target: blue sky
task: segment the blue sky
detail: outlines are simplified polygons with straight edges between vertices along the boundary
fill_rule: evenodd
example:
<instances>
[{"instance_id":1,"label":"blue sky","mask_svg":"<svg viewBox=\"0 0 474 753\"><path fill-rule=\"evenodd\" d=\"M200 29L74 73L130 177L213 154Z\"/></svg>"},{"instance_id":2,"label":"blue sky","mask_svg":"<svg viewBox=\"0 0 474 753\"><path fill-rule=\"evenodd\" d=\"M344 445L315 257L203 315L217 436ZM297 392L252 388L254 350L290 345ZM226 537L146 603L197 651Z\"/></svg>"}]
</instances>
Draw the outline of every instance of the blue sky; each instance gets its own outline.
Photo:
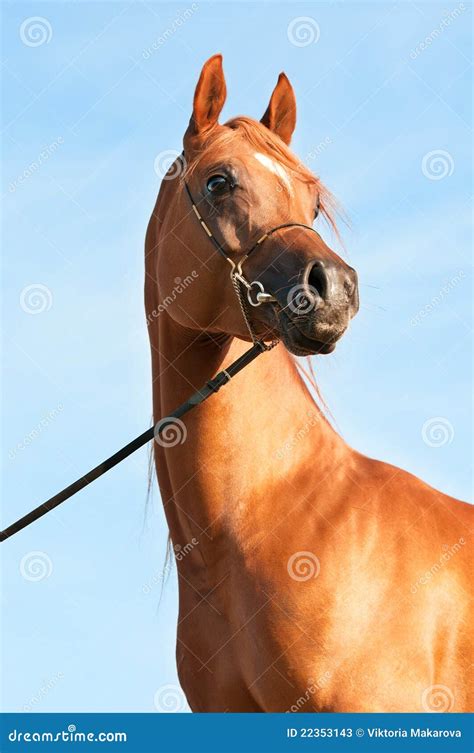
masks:
<instances>
[{"instance_id":1,"label":"blue sky","mask_svg":"<svg viewBox=\"0 0 474 753\"><path fill-rule=\"evenodd\" d=\"M229 93L224 115L262 116L279 72L284 69L296 90L299 116L293 148L336 194L352 222L343 232L346 258L359 270L362 309L334 355L314 361L319 383L341 433L359 451L398 464L452 495L469 498L471 485L470 385L471 340L470 223L470 88L472 81L469 4L465 3L345 3L129 2L15 2L3 1L3 248L3 522L4 526L66 485L148 426L151 415L150 363L142 300L144 231L160 184L153 165L168 150L179 151L201 65L211 54L222 51ZM147 453L144 449L72 500L2 546L3 596L3 708L10 711L156 711L155 694L170 685L178 709L184 706L175 685L174 645L177 602L175 576L171 573L159 604L166 532L158 491L146 514Z\"/></svg>"}]
</instances>

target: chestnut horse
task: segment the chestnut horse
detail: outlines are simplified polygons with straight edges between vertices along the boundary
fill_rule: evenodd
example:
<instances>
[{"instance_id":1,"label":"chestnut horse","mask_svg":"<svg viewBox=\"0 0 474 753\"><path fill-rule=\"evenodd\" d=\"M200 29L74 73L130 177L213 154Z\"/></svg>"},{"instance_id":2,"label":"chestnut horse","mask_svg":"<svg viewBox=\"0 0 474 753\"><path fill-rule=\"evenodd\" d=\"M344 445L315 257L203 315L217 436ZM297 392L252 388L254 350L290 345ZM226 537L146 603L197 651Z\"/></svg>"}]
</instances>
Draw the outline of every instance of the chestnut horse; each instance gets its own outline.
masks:
<instances>
[{"instance_id":1,"label":"chestnut horse","mask_svg":"<svg viewBox=\"0 0 474 753\"><path fill-rule=\"evenodd\" d=\"M234 264L270 229L289 223L271 234L249 257L242 270L247 281L259 281L268 298L260 306L244 306L253 336L279 342L176 427L176 436L155 442L157 474L177 561L179 592L177 662L180 681L192 710L200 712L305 711L372 712L466 711L473 706L469 696L468 567L469 505L446 496L405 471L361 455L346 444L324 417L299 373L294 356L331 352L358 308L357 275L310 227L318 210L329 216L328 192L288 149L296 119L295 96L287 77L281 74L261 123L244 117L217 124L227 94L220 54L205 63L195 93L191 120L184 136L184 157L174 163L162 184L147 232L145 297L152 356L154 416L157 422L248 347L250 337L243 310L229 275L230 267L209 239L206 226ZM198 208L194 212L186 186Z\"/></svg>"}]
</instances>

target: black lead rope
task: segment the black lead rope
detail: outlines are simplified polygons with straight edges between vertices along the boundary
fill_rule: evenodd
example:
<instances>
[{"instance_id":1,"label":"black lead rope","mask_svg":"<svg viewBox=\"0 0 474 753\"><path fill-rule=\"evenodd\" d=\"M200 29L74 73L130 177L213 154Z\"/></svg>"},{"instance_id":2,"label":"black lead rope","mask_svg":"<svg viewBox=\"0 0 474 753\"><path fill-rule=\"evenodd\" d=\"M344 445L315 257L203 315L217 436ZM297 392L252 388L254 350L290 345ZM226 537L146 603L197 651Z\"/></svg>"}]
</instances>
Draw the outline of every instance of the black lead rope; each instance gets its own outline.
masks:
<instances>
[{"instance_id":1,"label":"black lead rope","mask_svg":"<svg viewBox=\"0 0 474 753\"><path fill-rule=\"evenodd\" d=\"M0 533L0 541L4 541L20 531L74 495L111 469L144 445L161 434L169 426L175 424L177 420L197 406L201 404L228 382L239 372L248 365L259 355L269 349L262 341L258 341L226 369L221 371L175 410L167 416L161 419L157 423L86 474L18 520Z\"/></svg>"}]
</instances>

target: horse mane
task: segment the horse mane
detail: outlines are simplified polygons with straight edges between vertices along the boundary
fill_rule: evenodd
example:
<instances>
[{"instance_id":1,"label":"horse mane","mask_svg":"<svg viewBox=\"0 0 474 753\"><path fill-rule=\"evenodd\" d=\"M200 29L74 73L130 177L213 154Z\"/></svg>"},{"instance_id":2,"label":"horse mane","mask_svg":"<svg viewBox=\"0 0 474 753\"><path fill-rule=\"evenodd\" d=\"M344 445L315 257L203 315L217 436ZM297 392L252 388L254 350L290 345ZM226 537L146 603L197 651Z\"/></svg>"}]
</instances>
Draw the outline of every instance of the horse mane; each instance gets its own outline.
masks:
<instances>
[{"instance_id":1,"label":"horse mane","mask_svg":"<svg viewBox=\"0 0 474 753\"><path fill-rule=\"evenodd\" d=\"M340 241L336 220L336 216L341 214L340 207L331 192L322 182L286 145L279 137L261 123L245 116L239 116L226 122L223 127L215 135L211 132L210 137L194 159L187 164L185 173L188 177L198 168L201 163L211 152L214 159L225 158L229 151L229 143L235 138L235 131L242 135L245 139L256 151L265 152L278 161L297 179L305 183L316 185L319 195L320 213Z\"/></svg>"}]
</instances>

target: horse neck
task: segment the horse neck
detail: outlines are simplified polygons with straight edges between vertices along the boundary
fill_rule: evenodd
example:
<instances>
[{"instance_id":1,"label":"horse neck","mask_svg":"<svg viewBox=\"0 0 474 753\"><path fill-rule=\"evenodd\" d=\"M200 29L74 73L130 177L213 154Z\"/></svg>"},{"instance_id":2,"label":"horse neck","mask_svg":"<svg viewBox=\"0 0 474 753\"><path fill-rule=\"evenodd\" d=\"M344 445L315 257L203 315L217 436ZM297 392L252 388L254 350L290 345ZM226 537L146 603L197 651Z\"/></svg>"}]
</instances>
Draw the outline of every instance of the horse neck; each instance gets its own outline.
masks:
<instances>
[{"instance_id":1,"label":"horse neck","mask_svg":"<svg viewBox=\"0 0 474 753\"><path fill-rule=\"evenodd\" d=\"M252 516L254 506L258 505L260 515L274 513L278 505L284 506L298 487L302 476L312 472L325 473L342 442L323 416L301 378L293 360L281 344L271 351L263 354L206 402L185 417L186 437L184 443L165 450L156 446L159 481L173 543L182 545L195 539L201 543L200 550L205 552L207 544L211 549L206 560L215 556L216 546L209 541L227 532L241 532ZM193 335L177 326L165 312L159 317L157 342L153 348L154 412L156 421L171 411L216 373L234 360L248 348L249 344L235 338L221 342L210 337Z\"/></svg>"}]
</instances>

